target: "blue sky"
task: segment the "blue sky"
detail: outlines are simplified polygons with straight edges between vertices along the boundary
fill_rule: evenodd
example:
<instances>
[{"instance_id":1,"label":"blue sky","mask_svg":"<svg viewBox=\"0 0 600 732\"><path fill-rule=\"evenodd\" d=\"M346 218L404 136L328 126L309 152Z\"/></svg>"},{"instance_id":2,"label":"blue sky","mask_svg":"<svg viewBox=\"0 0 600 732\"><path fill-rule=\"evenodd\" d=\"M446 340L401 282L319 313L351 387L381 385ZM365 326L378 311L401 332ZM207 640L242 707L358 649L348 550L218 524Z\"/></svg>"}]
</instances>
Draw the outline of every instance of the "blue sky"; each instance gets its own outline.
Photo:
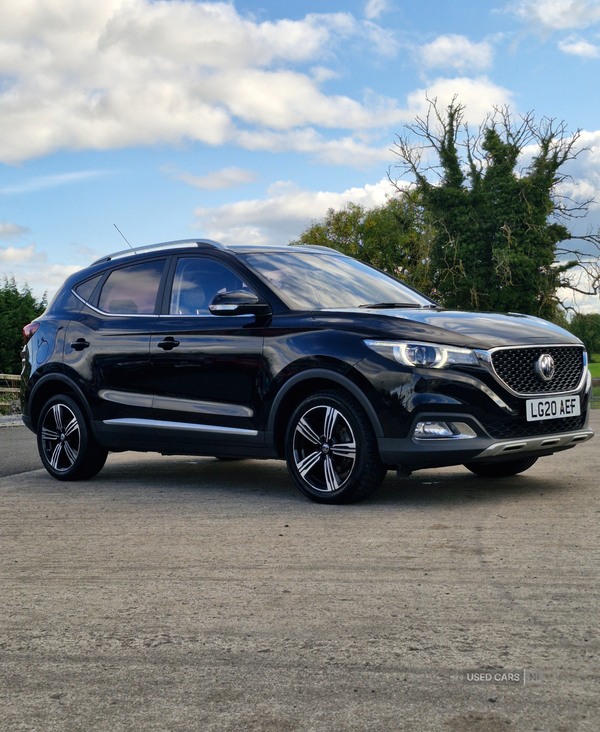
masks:
<instances>
[{"instance_id":1,"label":"blue sky","mask_svg":"<svg viewBox=\"0 0 600 732\"><path fill-rule=\"evenodd\" d=\"M470 123L477 126L494 105L508 104L515 115L529 111L566 121L570 130L583 129L581 144L590 148L569 167L574 179L567 194L600 200L600 0L403 1L399 0L299 0L294 3L241 1L219 2L128 0L0 0L0 272L28 282L37 294L54 292L69 273L125 245L112 225L116 223L133 245L198 236L244 242L286 243L314 219L349 201L379 205L391 191L386 179L394 137L425 108L425 93L445 103L457 93ZM594 205L581 228L600 226L600 209ZM583 309L599 311L598 299L581 299Z\"/></svg>"}]
</instances>

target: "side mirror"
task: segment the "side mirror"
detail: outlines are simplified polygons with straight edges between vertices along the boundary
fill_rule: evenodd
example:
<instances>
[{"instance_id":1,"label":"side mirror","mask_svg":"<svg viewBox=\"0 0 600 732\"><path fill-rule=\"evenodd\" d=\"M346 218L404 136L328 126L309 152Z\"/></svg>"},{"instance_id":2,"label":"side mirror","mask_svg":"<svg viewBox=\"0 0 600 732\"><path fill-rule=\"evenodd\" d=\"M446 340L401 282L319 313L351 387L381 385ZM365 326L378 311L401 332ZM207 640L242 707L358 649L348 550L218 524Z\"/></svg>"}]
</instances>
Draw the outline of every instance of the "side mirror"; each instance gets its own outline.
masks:
<instances>
[{"instance_id":1,"label":"side mirror","mask_svg":"<svg viewBox=\"0 0 600 732\"><path fill-rule=\"evenodd\" d=\"M209 306L209 311L214 315L220 315L224 316L253 314L258 317L270 315L272 311L268 304L260 301L258 297L253 293L246 290L238 290L215 295Z\"/></svg>"}]
</instances>

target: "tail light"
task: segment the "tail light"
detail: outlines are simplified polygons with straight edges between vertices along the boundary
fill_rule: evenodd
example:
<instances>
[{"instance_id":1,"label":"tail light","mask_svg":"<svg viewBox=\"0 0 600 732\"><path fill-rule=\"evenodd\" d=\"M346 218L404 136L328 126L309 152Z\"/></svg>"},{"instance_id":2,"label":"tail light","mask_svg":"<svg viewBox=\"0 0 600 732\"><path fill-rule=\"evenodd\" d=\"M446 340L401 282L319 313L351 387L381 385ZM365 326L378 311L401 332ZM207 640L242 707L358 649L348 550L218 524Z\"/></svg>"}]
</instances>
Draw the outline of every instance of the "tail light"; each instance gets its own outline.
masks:
<instances>
[{"instance_id":1,"label":"tail light","mask_svg":"<svg viewBox=\"0 0 600 732\"><path fill-rule=\"evenodd\" d=\"M38 322L34 322L27 325L23 328L23 336L24 342L26 345L33 336L39 327L40 324Z\"/></svg>"}]
</instances>

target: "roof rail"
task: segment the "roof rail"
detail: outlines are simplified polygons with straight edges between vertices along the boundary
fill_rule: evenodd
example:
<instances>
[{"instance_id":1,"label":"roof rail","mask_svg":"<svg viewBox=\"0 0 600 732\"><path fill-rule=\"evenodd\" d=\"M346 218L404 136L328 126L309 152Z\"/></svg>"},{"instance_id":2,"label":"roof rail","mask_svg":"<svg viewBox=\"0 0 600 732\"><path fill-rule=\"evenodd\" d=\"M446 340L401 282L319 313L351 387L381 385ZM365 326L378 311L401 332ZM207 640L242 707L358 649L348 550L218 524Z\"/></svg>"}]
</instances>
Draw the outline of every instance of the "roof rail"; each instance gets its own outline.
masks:
<instances>
[{"instance_id":1,"label":"roof rail","mask_svg":"<svg viewBox=\"0 0 600 732\"><path fill-rule=\"evenodd\" d=\"M190 239L188 240L179 240L148 245L140 247L133 247L130 249L122 250L100 258L92 263L92 266L100 263L107 262L120 257L135 254L139 252L165 248L180 247L187 247L196 246L200 248L207 247L222 249L226 248L222 243L208 239Z\"/></svg>"}]
</instances>

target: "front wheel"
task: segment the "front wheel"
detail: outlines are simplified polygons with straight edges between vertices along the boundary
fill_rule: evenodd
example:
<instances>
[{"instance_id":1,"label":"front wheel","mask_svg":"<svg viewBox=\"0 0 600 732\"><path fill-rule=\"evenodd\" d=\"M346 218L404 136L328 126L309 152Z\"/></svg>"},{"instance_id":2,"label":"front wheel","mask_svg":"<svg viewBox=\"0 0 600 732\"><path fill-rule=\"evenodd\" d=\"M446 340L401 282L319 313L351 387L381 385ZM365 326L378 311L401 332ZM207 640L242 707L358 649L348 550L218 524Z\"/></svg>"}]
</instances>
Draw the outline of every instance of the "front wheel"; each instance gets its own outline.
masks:
<instances>
[{"instance_id":1,"label":"front wheel","mask_svg":"<svg viewBox=\"0 0 600 732\"><path fill-rule=\"evenodd\" d=\"M374 493L379 487L387 471L379 457L375 435L369 420L361 406L352 396L340 391L324 391L315 394L302 402L292 415L286 432L286 462L292 478L302 493L312 500L320 503L339 504L359 501Z\"/></svg>"},{"instance_id":2,"label":"front wheel","mask_svg":"<svg viewBox=\"0 0 600 732\"><path fill-rule=\"evenodd\" d=\"M509 477L523 472L529 469L537 460L537 458L522 458L522 459L493 463L466 463L465 466L468 470L481 477L491 478L496 477Z\"/></svg>"},{"instance_id":3,"label":"front wheel","mask_svg":"<svg viewBox=\"0 0 600 732\"><path fill-rule=\"evenodd\" d=\"M105 463L108 451L98 444L90 430L79 406L70 396L59 395L50 399L44 406L39 418L37 434L38 449L44 467L55 478L66 481L91 478L99 472Z\"/></svg>"}]
</instances>

